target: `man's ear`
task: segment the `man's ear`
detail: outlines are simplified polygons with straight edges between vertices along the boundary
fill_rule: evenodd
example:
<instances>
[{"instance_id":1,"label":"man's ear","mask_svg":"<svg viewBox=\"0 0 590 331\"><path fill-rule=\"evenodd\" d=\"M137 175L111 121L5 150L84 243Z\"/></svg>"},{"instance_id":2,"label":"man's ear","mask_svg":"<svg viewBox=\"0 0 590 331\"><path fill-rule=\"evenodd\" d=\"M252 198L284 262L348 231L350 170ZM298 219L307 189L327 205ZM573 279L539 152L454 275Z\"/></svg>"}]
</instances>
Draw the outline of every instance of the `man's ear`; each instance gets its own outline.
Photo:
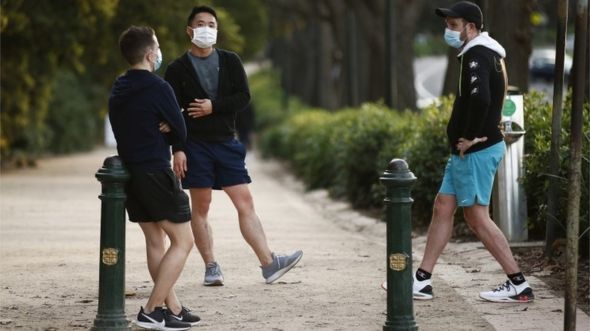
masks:
<instances>
[{"instance_id":1,"label":"man's ear","mask_svg":"<svg viewBox=\"0 0 590 331\"><path fill-rule=\"evenodd\" d=\"M189 26L186 27L186 32L191 40L193 37L193 28Z\"/></svg>"}]
</instances>

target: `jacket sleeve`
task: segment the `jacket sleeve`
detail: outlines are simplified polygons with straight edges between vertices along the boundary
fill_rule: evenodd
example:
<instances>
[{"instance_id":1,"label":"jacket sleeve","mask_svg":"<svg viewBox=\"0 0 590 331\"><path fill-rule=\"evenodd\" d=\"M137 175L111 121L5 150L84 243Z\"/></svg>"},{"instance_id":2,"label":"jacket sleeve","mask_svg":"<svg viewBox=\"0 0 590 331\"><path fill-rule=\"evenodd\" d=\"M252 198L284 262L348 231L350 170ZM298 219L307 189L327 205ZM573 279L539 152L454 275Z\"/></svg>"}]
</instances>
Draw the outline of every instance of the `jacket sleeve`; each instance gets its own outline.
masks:
<instances>
[{"instance_id":1,"label":"jacket sleeve","mask_svg":"<svg viewBox=\"0 0 590 331\"><path fill-rule=\"evenodd\" d=\"M213 112L224 113L242 111L250 102L250 93L246 74L244 68L238 55L234 53L230 53L228 60L228 66L231 89L231 94L229 95L218 98L212 101Z\"/></svg>"},{"instance_id":2,"label":"jacket sleeve","mask_svg":"<svg viewBox=\"0 0 590 331\"><path fill-rule=\"evenodd\" d=\"M187 131L185 122L181 112L173 90L169 84L163 81L161 96L162 107L160 112L164 122L169 124L171 128L171 132L167 133L167 136L173 148L173 151L184 150L184 146L187 136Z\"/></svg>"},{"instance_id":3,"label":"jacket sleeve","mask_svg":"<svg viewBox=\"0 0 590 331\"><path fill-rule=\"evenodd\" d=\"M485 123L489 109L491 100L490 85L490 64L488 59L484 56L475 52L467 52L463 64L463 71L466 75L462 78L466 87L463 92L467 93L468 102L466 104L466 125L462 131L462 137L469 140L482 136Z\"/></svg>"},{"instance_id":4,"label":"jacket sleeve","mask_svg":"<svg viewBox=\"0 0 590 331\"><path fill-rule=\"evenodd\" d=\"M180 80L175 64L172 64L168 66L164 75L164 80L168 82L172 88L178 104L182 104L182 98L180 84Z\"/></svg>"}]
</instances>

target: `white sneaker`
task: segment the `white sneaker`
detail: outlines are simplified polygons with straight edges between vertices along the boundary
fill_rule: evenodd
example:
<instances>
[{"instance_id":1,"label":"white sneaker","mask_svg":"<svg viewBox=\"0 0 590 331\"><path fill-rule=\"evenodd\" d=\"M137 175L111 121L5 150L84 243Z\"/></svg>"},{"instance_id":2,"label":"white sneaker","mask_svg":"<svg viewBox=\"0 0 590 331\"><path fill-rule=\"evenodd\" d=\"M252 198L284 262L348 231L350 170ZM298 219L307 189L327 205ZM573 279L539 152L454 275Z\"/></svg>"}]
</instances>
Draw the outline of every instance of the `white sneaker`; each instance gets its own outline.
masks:
<instances>
[{"instance_id":1,"label":"white sneaker","mask_svg":"<svg viewBox=\"0 0 590 331\"><path fill-rule=\"evenodd\" d=\"M414 273L413 280L413 300L429 300L433 299L432 279L427 279L422 281L418 281Z\"/></svg>"},{"instance_id":2,"label":"white sneaker","mask_svg":"<svg viewBox=\"0 0 590 331\"><path fill-rule=\"evenodd\" d=\"M520 303L524 303L531 302L534 300L534 295L531 287L526 281L519 285L514 285L509 279L505 283L500 285L495 289L491 291L484 292L480 292L480 298L488 301L495 302Z\"/></svg>"},{"instance_id":3,"label":"white sneaker","mask_svg":"<svg viewBox=\"0 0 590 331\"><path fill-rule=\"evenodd\" d=\"M413 300L429 300L433 299L432 283L432 279L427 279L423 281L418 281L414 273L413 280ZM382 288L387 291L387 283L386 281L381 284Z\"/></svg>"}]
</instances>

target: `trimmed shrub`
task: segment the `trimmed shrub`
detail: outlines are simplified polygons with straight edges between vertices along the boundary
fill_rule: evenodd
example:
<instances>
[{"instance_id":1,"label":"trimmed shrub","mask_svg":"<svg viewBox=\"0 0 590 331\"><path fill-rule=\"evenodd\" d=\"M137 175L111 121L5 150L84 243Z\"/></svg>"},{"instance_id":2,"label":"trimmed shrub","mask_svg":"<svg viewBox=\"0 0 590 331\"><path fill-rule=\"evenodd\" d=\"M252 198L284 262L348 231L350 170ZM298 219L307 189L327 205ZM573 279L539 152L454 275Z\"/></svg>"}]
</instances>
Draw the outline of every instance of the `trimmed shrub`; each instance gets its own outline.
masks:
<instances>
[{"instance_id":1,"label":"trimmed shrub","mask_svg":"<svg viewBox=\"0 0 590 331\"><path fill-rule=\"evenodd\" d=\"M529 221L529 229L532 236L538 238L542 238L545 232L547 191L549 180L548 176L550 155L551 139L552 107L542 94L533 92L525 96L524 102L525 112L525 128L527 132L525 136L525 155L523 184L526 192ZM568 194L568 182L567 177L570 157L571 93L568 93L565 100L561 125L560 166L558 177L559 187L557 207L557 214L553 216L558 221L565 233L566 213ZM590 199L589 195L590 151L590 104L586 103L584 106L583 117L582 172L580 218L580 233L589 228L589 212L587 203ZM586 232L584 241L588 242L588 232Z\"/></svg>"},{"instance_id":2,"label":"trimmed shrub","mask_svg":"<svg viewBox=\"0 0 590 331\"><path fill-rule=\"evenodd\" d=\"M438 105L433 105L418 113L392 111L380 104L364 104L358 109L347 109L335 112L314 109L296 108L279 116L266 116L265 127L259 145L264 155L277 157L287 161L309 189L324 188L329 190L332 196L347 199L355 208L368 209L382 208L385 189L378 179L392 158L405 158L418 180L412 190L414 224L418 226L427 225L430 221L432 205L442 179L449 152L446 135L446 126L451 113L454 97L441 97ZM551 107L538 93L525 94L525 127L528 133L525 137L524 184L527 195L529 222L532 237L540 237L544 232L548 162L551 136ZM565 102L562 125L561 166L559 175L563 184L559 193L559 209L557 217L561 224L565 224L567 200L567 177L569 158L570 99ZM584 113L584 133L582 171L582 202L588 201L590 140L590 107L586 103ZM588 227L588 207L583 203L580 212L582 234ZM267 100L257 105L257 112L264 112L271 103ZM269 114L275 114L277 109L268 109ZM459 211L456 215L457 221L463 217Z\"/></svg>"}]
</instances>

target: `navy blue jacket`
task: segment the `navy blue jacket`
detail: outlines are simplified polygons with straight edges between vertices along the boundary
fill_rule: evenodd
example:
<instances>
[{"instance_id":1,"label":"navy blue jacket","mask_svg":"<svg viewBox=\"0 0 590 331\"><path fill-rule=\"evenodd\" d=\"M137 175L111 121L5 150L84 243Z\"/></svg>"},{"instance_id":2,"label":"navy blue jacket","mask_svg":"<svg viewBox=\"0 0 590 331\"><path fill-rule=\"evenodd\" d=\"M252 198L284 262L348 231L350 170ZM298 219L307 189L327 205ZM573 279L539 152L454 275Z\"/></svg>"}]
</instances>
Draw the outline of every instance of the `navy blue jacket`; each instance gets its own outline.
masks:
<instances>
[{"instance_id":1,"label":"navy blue jacket","mask_svg":"<svg viewBox=\"0 0 590 331\"><path fill-rule=\"evenodd\" d=\"M169 84L161 78L146 70L130 70L116 79L109 100L109 116L117 144L117 148L119 155L130 170L152 171L170 168L171 153L170 144L183 145L186 139L186 126L173 91ZM159 131L159 122L167 122L171 128L171 133L164 134Z\"/></svg>"}]
</instances>

